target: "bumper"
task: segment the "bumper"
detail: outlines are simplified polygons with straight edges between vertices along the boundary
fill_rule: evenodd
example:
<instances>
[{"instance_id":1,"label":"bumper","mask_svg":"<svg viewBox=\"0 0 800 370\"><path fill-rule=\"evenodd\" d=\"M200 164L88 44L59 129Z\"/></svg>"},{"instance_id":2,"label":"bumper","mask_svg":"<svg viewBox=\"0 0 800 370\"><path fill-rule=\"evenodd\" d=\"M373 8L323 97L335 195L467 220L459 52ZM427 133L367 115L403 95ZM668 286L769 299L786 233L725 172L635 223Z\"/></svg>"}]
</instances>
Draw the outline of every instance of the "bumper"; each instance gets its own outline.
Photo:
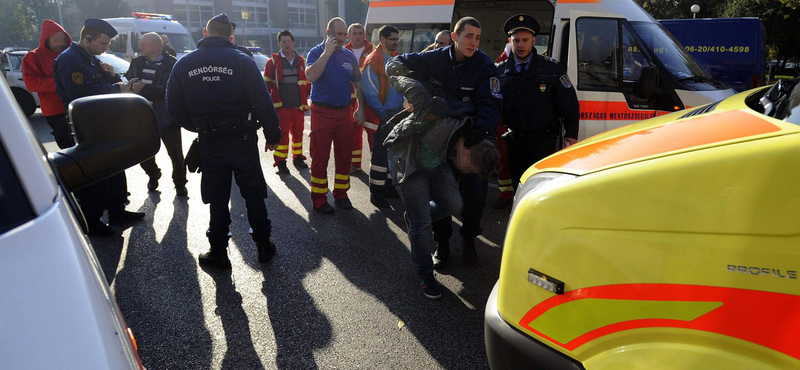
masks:
<instances>
[{"instance_id":1,"label":"bumper","mask_svg":"<svg viewBox=\"0 0 800 370\"><path fill-rule=\"evenodd\" d=\"M493 289L487 303L485 311L485 344L490 367L495 370L502 369L523 369L584 370L583 366L578 362L570 358L525 334L510 325L500 316L497 306L498 283Z\"/></svg>"}]
</instances>

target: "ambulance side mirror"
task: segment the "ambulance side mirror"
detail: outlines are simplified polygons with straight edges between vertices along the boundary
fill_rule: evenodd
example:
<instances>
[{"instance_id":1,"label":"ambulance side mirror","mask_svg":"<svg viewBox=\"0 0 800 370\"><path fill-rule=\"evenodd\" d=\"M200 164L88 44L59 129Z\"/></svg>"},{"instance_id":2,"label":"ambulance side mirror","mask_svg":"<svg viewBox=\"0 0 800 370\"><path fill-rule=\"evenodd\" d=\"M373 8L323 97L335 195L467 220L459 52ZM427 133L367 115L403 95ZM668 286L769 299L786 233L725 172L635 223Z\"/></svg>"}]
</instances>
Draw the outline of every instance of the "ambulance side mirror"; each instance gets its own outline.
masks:
<instances>
[{"instance_id":1,"label":"ambulance side mirror","mask_svg":"<svg viewBox=\"0 0 800 370\"><path fill-rule=\"evenodd\" d=\"M133 94L108 94L77 99L69 105L69 116L74 128L77 145L48 155L60 174L66 189L71 192L109 177L154 156L160 148L160 136L155 114L151 104L141 96Z\"/></svg>"},{"instance_id":2,"label":"ambulance side mirror","mask_svg":"<svg viewBox=\"0 0 800 370\"><path fill-rule=\"evenodd\" d=\"M658 69L653 67L642 67L641 73L636 94L639 97L648 100L657 94L659 79L660 81L660 75Z\"/></svg>"}]
</instances>

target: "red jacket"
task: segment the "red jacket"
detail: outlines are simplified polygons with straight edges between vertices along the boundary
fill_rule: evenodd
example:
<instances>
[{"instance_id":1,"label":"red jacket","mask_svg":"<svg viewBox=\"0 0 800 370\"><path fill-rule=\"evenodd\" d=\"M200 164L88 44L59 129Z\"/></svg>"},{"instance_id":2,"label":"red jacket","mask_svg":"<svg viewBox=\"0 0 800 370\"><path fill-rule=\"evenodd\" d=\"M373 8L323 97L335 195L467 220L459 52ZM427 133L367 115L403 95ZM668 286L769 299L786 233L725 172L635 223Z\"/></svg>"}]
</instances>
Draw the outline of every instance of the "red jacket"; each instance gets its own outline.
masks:
<instances>
[{"instance_id":1,"label":"red jacket","mask_svg":"<svg viewBox=\"0 0 800 370\"><path fill-rule=\"evenodd\" d=\"M271 58L267 62L264 72L264 80L270 92L275 109L282 107L282 103L280 95L280 84L283 79L282 56L278 53L273 53ZM300 98L301 104L299 108L302 112L309 109L308 98L311 86L305 74L305 60L301 55L295 52L295 57L298 58L298 84L300 87Z\"/></svg>"},{"instance_id":2,"label":"red jacket","mask_svg":"<svg viewBox=\"0 0 800 370\"><path fill-rule=\"evenodd\" d=\"M62 26L49 18L43 21L39 47L27 53L22 62L22 72L25 85L29 91L37 93L39 98L43 116L53 116L65 113L64 105L56 91L53 64L58 54L47 48L45 42L52 35L58 32L62 32L66 34L70 44L72 39Z\"/></svg>"}]
</instances>

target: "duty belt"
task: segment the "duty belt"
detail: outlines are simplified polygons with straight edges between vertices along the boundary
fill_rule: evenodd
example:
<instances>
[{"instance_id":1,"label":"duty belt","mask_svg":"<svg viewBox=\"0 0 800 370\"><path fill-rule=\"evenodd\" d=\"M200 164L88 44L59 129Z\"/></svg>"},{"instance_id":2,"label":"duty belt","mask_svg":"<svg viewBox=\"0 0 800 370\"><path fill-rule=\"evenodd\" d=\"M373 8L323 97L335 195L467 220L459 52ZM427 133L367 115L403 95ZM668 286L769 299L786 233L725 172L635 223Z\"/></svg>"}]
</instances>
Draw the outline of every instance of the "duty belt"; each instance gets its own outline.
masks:
<instances>
[{"instance_id":1,"label":"duty belt","mask_svg":"<svg viewBox=\"0 0 800 370\"><path fill-rule=\"evenodd\" d=\"M199 132L200 136L210 138L220 136L231 136L237 134L242 134L245 138L254 132L257 127L257 123L246 120L246 117L238 116L225 116L221 117L212 117L201 119L198 123Z\"/></svg>"},{"instance_id":2,"label":"duty belt","mask_svg":"<svg viewBox=\"0 0 800 370\"><path fill-rule=\"evenodd\" d=\"M560 125L553 124L553 125L538 129L529 131L515 131L509 128L507 132L501 136L506 141L528 141L530 142L535 141L555 135L559 134Z\"/></svg>"}]
</instances>

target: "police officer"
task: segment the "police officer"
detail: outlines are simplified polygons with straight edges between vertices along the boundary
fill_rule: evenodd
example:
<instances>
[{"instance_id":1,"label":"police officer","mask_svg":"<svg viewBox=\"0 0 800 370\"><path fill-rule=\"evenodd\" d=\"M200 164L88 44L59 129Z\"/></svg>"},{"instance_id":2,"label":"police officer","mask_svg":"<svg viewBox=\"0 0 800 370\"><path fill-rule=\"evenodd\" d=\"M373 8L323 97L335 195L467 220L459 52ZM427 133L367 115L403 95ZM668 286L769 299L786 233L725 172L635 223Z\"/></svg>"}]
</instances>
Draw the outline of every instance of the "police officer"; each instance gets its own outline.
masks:
<instances>
[{"instance_id":1,"label":"police officer","mask_svg":"<svg viewBox=\"0 0 800 370\"><path fill-rule=\"evenodd\" d=\"M235 178L246 204L248 216L260 263L271 259L275 252L275 246L270 240L271 226L264 200L267 195L267 188L261 168L257 143L257 128L262 128L267 142L266 150L275 150L280 139L278 119L265 84L256 64L251 58L235 49L233 43L231 22L224 13L209 19L203 33L205 38L198 42L198 49L179 60L172 70L167 87L167 108L174 119L185 129L199 133L202 176L201 191L203 202L210 205L210 225L207 233L211 250L199 257L199 263L206 267L231 268L227 253L230 220L229 205L231 188L231 174Z\"/></svg>"},{"instance_id":2,"label":"police officer","mask_svg":"<svg viewBox=\"0 0 800 370\"><path fill-rule=\"evenodd\" d=\"M85 26L81 29L79 42L73 42L68 49L59 55L54 62L54 76L56 84L56 89L66 109L73 100L88 96L131 91L131 86L121 82L111 65L101 62L95 57L106 51L109 47L111 38L117 35L117 31L108 23L100 19L90 18L85 20ZM114 229L100 220L105 209L107 209L109 224L113 225L143 219L144 213L125 211L125 205L127 198L127 183L124 171L105 180L96 183L79 190L78 194L83 212L88 224L88 234L95 236L110 236L114 234Z\"/></svg>"},{"instance_id":3,"label":"police officer","mask_svg":"<svg viewBox=\"0 0 800 370\"><path fill-rule=\"evenodd\" d=\"M441 91L434 94L452 101L470 101L478 108L471 126L464 134L464 146L470 147L479 143L495 132L500 115L502 97L496 68L491 58L479 49L481 34L481 24L473 17L464 17L457 22L452 37L454 44L423 53L409 53L395 57L387 66L388 75L407 75ZM463 238L463 259L466 265L477 262L477 253L475 247L475 237L481 234L480 221L482 216L488 185L488 181L474 174L461 173L459 177L459 186L464 205L461 213L463 224L461 231ZM439 220L435 220L433 225L439 245L436 262L438 266L449 257L449 239L452 232L451 219L449 217Z\"/></svg>"},{"instance_id":4,"label":"police officer","mask_svg":"<svg viewBox=\"0 0 800 370\"><path fill-rule=\"evenodd\" d=\"M532 16L525 14L518 14L505 21L504 30L508 35L513 56L498 64L503 100L502 122L510 131L503 136L507 143L509 165L514 189L518 186L522 174L534 163L553 153L561 147L560 139L563 127L565 131L563 143L564 148L577 142L579 122L579 104L575 90L567 74L555 59L535 54L534 44L540 28L538 23Z\"/></svg>"}]
</instances>

